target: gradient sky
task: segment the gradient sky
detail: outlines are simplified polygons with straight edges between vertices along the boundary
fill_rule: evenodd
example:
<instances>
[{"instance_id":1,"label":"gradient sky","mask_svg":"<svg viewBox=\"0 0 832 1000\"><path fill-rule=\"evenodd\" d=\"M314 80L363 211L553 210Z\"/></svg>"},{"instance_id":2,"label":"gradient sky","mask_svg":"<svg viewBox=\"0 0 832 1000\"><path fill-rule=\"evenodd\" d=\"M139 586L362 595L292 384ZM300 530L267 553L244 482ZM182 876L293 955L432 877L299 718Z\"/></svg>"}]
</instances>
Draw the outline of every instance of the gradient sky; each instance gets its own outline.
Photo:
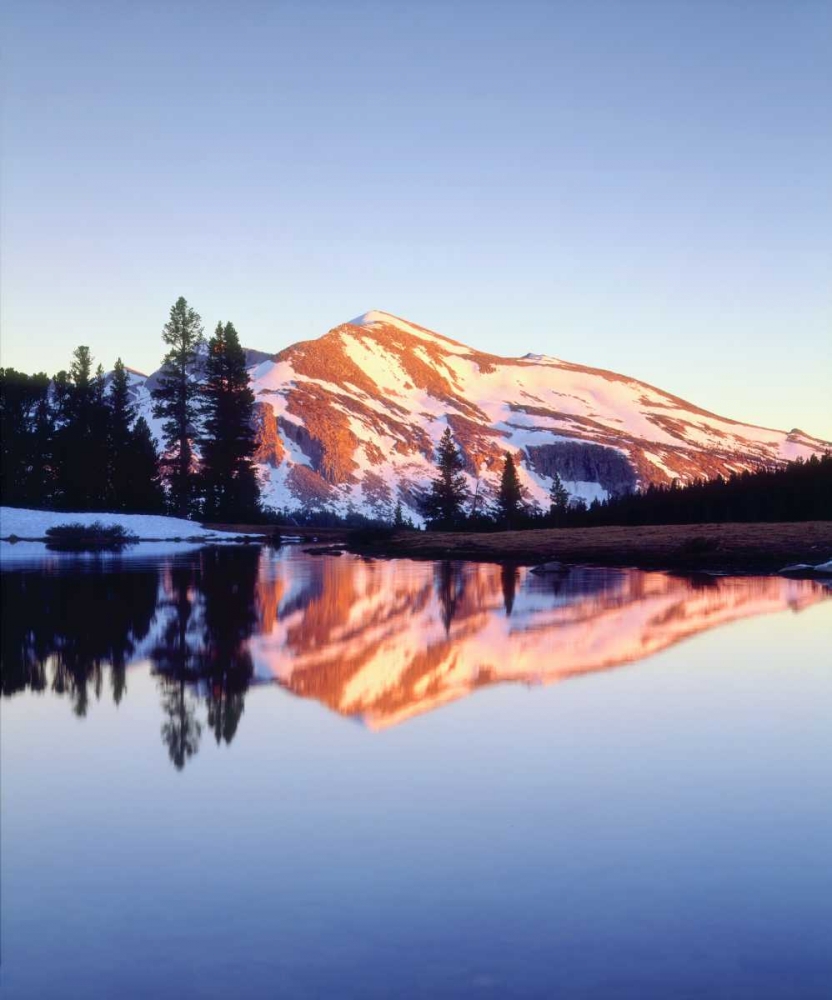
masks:
<instances>
[{"instance_id":1,"label":"gradient sky","mask_svg":"<svg viewBox=\"0 0 832 1000\"><path fill-rule=\"evenodd\" d=\"M211 329L218 319L233 319L245 344L271 351L313 337L370 308L387 310L498 355L545 353L634 375L727 416L832 438L832 8L828 0L508 2L358 2L59 2L4 0L2 19L1 347L3 364L51 372L68 365L72 347L85 342L108 368L119 354L128 365L152 371L161 358L160 330L177 295L185 295Z\"/></svg>"}]
</instances>

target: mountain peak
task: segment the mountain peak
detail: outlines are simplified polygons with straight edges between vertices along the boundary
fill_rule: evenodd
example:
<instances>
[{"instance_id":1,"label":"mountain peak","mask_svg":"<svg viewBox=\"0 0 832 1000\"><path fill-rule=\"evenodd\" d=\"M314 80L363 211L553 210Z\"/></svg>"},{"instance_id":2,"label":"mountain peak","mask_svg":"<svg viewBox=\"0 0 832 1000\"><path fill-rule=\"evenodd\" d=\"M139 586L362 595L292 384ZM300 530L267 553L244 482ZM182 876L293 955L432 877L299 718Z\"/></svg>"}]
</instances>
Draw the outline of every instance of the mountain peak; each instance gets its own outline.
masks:
<instances>
[{"instance_id":1,"label":"mountain peak","mask_svg":"<svg viewBox=\"0 0 832 1000\"><path fill-rule=\"evenodd\" d=\"M405 334L442 345L446 349L452 348L470 350L463 344L446 336L402 318L380 310L371 310L349 321L348 325L361 327L371 330L382 330L386 328L394 328Z\"/></svg>"},{"instance_id":2,"label":"mountain peak","mask_svg":"<svg viewBox=\"0 0 832 1000\"><path fill-rule=\"evenodd\" d=\"M397 322L397 317L383 311L377 310L370 310L348 321L349 325L358 326L367 326L376 323L383 323L388 324Z\"/></svg>"}]
</instances>

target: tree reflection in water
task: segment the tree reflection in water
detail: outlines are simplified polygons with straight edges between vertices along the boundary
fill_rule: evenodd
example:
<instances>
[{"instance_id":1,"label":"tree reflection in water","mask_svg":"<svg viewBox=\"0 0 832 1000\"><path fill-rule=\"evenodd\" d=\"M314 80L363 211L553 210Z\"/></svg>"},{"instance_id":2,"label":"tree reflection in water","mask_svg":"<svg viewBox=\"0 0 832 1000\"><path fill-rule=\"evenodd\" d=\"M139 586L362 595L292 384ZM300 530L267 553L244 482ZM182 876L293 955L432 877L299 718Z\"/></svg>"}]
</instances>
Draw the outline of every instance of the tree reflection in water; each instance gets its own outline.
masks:
<instances>
[{"instance_id":1,"label":"tree reflection in water","mask_svg":"<svg viewBox=\"0 0 832 1000\"><path fill-rule=\"evenodd\" d=\"M12 570L2 572L2 694L8 696L24 690L49 691L70 698L76 716L87 715L91 690L96 701L101 697L107 672L112 699L118 706L127 690L127 664L138 659L149 659L158 675L164 718L161 734L173 763L179 770L198 751L203 725L197 714L201 702L206 705L206 721L217 742L230 743L237 731L253 669L246 643L257 621L256 604L259 547L207 548L152 568L108 560L61 563L48 569Z\"/></svg>"},{"instance_id":2,"label":"tree reflection in water","mask_svg":"<svg viewBox=\"0 0 832 1000\"><path fill-rule=\"evenodd\" d=\"M101 696L104 670L109 669L111 691L117 704L126 690L126 667L149 632L155 613L158 575L156 570L140 570L127 574L113 573L109 564L95 563L74 567L74 572L12 571L2 573L2 691L5 696L26 689L41 691L48 689L71 698L75 714L84 717L88 708L90 683L97 700Z\"/></svg>"},{"instance_id":3,"label":"tree reflection in water","mask_svg":"<svg viewBox=\"0 0 832 1000\"><path fill-rule=\"evenodd\" d=\"M253 675L253 665L246 644L256 625L256 591L259 563L259 548L204 548L196 561L173 568L163 577L159 610L167 620L150 656L159 675L163 709L166 718L161 731L171 759L179 770L198 750L202 727L196 716L194 689L199 691L207 705L207 723L217 742L231 743L244 710L244 696Z\"/></svg>"},{"instance_id":4,"label":"tree reflection in water","mask_svg":"<svg viewBox=\"0 0 832 1000\"><path fill-rule=\"evenodd\" d=\"M152 567L127 559L53 560L34 570L3 570L2 691L6 696L25 689L65 694L79 717L108 687L117 705L128 687L127 664L138 661L149 663L157 681L163 718L161 735L173 765L180 770L197 752L206 729L219 745L233 741L244 713L246 692L255 675L375 729L396 725L498 683L546 684L635 662L707 629L786 608L798 610L830 597L830 591L817 581L744 577L683 577L629 570L555 565L541 577L526 568L482 563L312 558L295 549L276 551L235 545L210 547L164 559Z\"/></svg>"}]
</instances>

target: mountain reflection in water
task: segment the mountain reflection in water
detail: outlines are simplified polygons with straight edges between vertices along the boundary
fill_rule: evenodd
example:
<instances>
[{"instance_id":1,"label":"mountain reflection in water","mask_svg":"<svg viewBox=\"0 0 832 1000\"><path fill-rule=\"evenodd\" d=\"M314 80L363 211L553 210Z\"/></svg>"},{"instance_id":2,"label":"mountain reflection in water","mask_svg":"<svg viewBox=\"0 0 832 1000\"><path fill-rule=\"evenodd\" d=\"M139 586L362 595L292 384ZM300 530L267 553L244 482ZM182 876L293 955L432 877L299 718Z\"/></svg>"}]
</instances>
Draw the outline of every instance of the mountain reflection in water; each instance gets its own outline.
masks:
<instances>
[{"instance_id":1,"label":"mountain reflection in water","mask_svg":"<svg viewBox=\"0 0 832 1000\"><path fill-rule=\"evenodd\" d=\"M151 564L110 558L93 562L51 557L36 565L2 571L2 692L8 696L25 689L66 695L78 717L107 689L118 704L129 689L128 665L149 661L158 680L162 716L161 735L174 765L179 769L196 753L206 730L219 742L231 743L241 719L249 686L270 682L380 730L495 683L511 681L537 685L634 662L699 632L740 619L786 609L798 610L831 596L819 582L768 577L684 577L630 570L575 567L553 576L535 577L527 568L451 562L370 561L355 557L313 558L291 547L278 550L228 546L164 557Z\"/></svg>"}]
</instances>

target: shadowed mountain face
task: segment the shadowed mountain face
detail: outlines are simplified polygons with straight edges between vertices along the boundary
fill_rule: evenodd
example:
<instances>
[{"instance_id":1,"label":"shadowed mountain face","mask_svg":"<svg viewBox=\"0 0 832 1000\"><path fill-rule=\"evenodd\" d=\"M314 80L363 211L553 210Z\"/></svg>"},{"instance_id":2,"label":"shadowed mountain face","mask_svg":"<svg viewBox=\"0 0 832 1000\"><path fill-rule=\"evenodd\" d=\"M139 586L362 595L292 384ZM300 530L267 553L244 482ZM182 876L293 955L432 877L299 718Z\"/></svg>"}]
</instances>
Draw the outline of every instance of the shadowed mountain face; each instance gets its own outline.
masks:
<instances>
[{"instance_id":1,"label":"shadowed mountain face","mask_svg":"<svg viewBox=\"0 0 832 1000\"><path fill-rule=\"evenodd\" d=\"M697 633L741 619L788 609L796 611L830 597L830 589L817 582L770 577L689 578L629 570L577 567L539 578L525 568L469 563L364 560L358 557L314 558L294 549L208 548L149 564L60 562L3 572L2 691L7 696L27 688L67 695L79 717L108 689L117 702L129 691L129 664L148 662L158 678L163 719L160 734L177 769L196 753L205 729L218 741L230 742L242 718L245 693L251 684L275 684L376 729L392 726L498 683L546 684L635 662Z\"/></svg>"},{"instance_id":2,"label":"shadowed mountain face","mask_svg":"<svg viewBox=\"0 0 832 1000\"><path fill-rule=\"evenodd\" d=\"M705 478L821 453L832 446L795 429L790 432L765 429L723 418L633 378L544 356L502 357L486 354L384 312L369 312L313 341L300 342L274 355L248 351L249 370L258 403L259 463L266 502L277 507L328 507L345 514L350 508L389 518L398 498L418 518L418 497L433 473L434 446L448 425L463 453L470 484L480 478L480 495L487 500L495 491L505 451L513 453L529 496L545 507L554 472L558 472L572 495L589 500L627 491L638 485ZM158 373L146 379L134 374L132 385L139 408L160 438L149 395ZM516 343L516 333L507 330L506 344Z\"/></svg>"}]
</instances>

